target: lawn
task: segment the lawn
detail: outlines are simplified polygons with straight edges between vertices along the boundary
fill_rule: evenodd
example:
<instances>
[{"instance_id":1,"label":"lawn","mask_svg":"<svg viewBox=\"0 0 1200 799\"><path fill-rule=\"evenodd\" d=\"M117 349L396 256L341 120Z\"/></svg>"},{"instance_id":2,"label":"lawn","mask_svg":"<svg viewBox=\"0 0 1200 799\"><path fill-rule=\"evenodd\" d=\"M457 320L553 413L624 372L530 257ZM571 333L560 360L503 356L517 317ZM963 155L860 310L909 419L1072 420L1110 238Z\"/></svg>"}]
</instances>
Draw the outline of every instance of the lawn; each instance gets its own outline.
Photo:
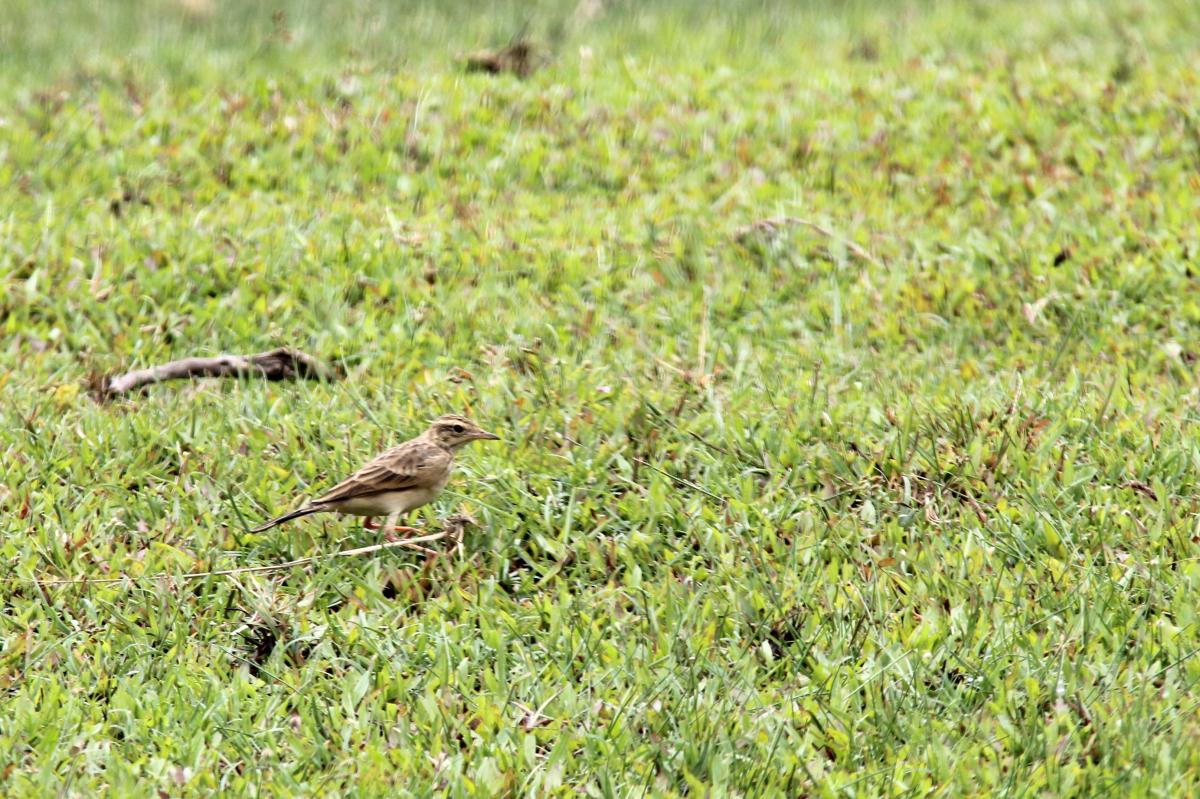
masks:
<instances>
[{"instance_id":1,"label":"lawn","mask_svg":"<svg viewBox=\"0 0 1200 799\"><path fill-rule=\"evenodd\" d=\"M1200 503L1197 498L1200 331L1200 8L1185 0L819 2L312 2L9 0L0 28L0 795L179 796L1164 796L1200 791ZM461 547L431 561L401 549L328 557L382 540L354 519L315 515L257 535L248 528L323 491L368 458L447 412L466 413L506 440L466 449L446 493L410 521L435 531L454 512L474 517ZM341 380L175 382L105 403L89 392L99 376L194 355L258 352L286 344L337 366ZM530 75L467 72L461 55L522 39L535 45ZM182 576L313 558L280 571Z\"/></svg>"}]
</instances>

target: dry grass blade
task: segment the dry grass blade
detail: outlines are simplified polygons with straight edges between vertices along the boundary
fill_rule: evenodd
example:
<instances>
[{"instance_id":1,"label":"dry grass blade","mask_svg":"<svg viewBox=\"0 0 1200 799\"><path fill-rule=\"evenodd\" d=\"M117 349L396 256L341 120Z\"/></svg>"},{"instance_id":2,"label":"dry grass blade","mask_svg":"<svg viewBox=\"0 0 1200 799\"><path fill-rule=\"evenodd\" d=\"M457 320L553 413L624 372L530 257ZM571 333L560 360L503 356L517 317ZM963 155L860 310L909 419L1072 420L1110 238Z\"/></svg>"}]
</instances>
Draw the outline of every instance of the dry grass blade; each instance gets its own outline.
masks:
<instances>
[{"instance_id":1,"label":"dry grass blade","mask_svg":"<svg viewBox=\"0 0 1200 799\"><path fill-rule=\"evenodd\" d=\"M162 574L133 576L129 575L106 578L32 579L23 581L34 582L41 586L77 584L108 584L126 581L152 579L191 579L215 576L226 576L276 571L336 558L363 555L394 548L410 548L428 555L432 551L419 544L440 540L446 537L448 533L444 532L340 551L329 555L302 558L277 564L178 574Z\"/></svg>"}]
</instances>

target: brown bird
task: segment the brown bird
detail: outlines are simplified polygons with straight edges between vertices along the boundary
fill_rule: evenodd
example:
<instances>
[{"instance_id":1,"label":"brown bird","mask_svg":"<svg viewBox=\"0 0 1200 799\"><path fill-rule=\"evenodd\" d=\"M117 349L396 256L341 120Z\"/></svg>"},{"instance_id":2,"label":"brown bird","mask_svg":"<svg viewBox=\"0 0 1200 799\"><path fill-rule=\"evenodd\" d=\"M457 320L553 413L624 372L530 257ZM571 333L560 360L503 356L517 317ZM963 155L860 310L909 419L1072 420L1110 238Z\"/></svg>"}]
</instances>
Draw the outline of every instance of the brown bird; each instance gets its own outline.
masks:
<instances>
[{"instance_id":1,"label":"brown bird","mask_svg":"<svg viewBox=\"0 0 1200 799\"><path fill-rule=\"evenodd\" d=\"M395 517L427 504L438 496L450 477L456 450L469 442L477 440L499 440L498 436L483 430L470 420L460 415L446 415L435 420L427 430L417 437L385 451L323 495L296 510L277 517L250 532L261 532L287 521L315 513L331 511L368 517L363 525L371 529L379 529L371 524L371 516ZM394 531L417 532L411 528L393 527Z\"/></svg>"}]
</instances>

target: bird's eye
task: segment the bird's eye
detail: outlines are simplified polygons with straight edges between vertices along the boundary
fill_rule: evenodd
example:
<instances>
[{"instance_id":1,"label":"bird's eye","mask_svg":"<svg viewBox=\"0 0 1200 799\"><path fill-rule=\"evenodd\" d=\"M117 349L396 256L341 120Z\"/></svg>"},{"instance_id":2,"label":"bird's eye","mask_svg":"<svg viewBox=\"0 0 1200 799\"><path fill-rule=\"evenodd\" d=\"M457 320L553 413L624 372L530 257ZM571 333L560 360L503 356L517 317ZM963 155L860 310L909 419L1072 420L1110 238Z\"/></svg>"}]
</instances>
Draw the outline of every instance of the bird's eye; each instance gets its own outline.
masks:
<instances>
[{"instance_id":1,"label":"bird's eye","mask_svg":"<svg viewBox=\"0 0 1200 799\"><path fill-rule=\"evenodd\" d=\"M457 424L450 429L456 434L462 434L464 431L464 426Z\"/></svg>"}]
</instances>

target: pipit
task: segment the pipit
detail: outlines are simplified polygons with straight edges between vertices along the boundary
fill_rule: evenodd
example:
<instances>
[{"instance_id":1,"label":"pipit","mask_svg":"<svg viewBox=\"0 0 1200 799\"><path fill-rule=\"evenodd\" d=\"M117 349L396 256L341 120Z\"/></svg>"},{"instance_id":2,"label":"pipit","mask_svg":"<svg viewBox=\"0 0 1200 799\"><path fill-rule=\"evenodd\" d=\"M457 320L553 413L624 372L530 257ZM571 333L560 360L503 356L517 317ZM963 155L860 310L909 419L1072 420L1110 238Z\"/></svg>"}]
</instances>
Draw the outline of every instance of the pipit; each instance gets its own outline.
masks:
<instances>
[{"instance_id":1,"label":"pipit","mask_svg":"<svg viewBox=\"0 0 1200 799\"><path fill-rule=\"evenodd\" d=\"M420 532L412 528L394 526L394 519L434 500L445 486L451 474L456 450L474 440L499 440L498 436L485 431L463 416L447 415L439 418L421 435L385 451L326 493L298 509L280 516L252 530L259 533L287 521L315 513L331 511L367 517L363 524L369 529L379 529L371 524L371 517L388 516L391 532Z\"/></svg>"}]
</instances>

